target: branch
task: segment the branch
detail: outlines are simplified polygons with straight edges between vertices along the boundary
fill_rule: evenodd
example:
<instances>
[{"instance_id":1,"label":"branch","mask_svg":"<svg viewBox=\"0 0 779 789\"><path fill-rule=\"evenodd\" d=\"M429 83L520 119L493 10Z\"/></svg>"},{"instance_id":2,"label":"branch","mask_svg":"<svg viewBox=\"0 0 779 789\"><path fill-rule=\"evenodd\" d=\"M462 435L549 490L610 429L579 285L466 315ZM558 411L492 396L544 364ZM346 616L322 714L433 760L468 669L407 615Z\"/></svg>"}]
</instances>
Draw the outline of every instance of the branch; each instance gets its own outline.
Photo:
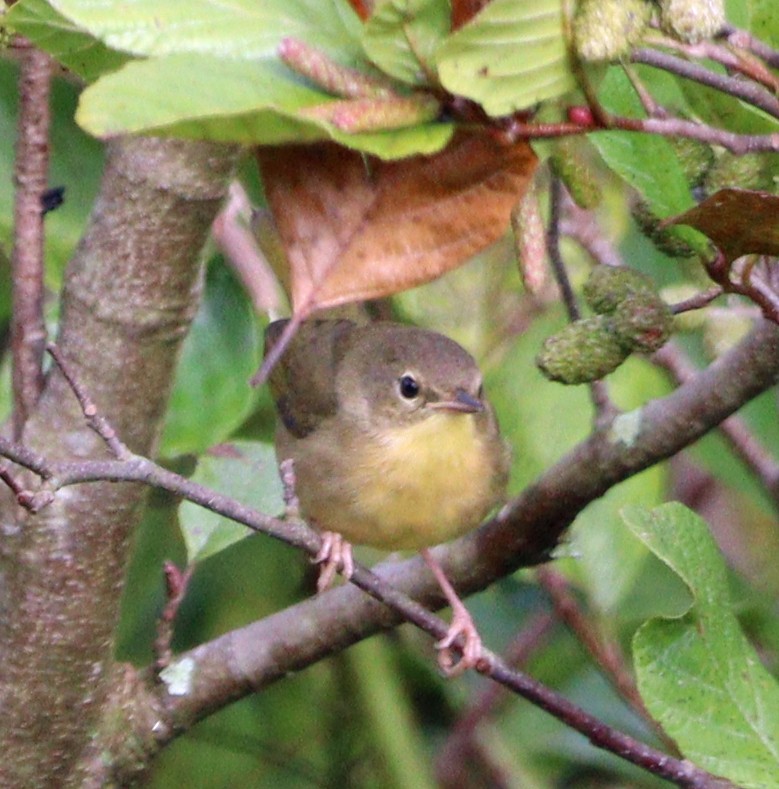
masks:
<instances>
[{"instance_id":1,"label":"branch","mask_svg":"<svg viewBox=\"0 0 779 789\"><path fill-rule=\"evenodd\" d=\"M661 33L656 33L652 36L646 38L645 42L650 44L679 52L687 58L706 59L716 62L723 66L730 72L736 72L749 79L762 85L772 93L776 93L779 86L777 80L763 62L753 57L745 57L744 53L737 52L735 47L725 47L710 40L703 40L695 44L685 43L672 38Z\"/></svg>"},{"instance_id":2,"label":"branch","mask_svg":"<svg viewBox=\"0 0 779 789\"><path fill-rule=\"evenodd\" d=\"M560 178L553 174L550 187L550 213L546 241L546 245L554 276L561 294L570 321L574 322L581 317L581 312L567 272L560 248L561 216L565 191ZM595 411L596 426L613 418L616 410L610 400L607 388L603 381L595 381L588 386Z\"/></svg>"},{"instance_id":3,"label":"branch","mask_svg":"<svg viewBox=\"0 0 779 789\"><path fill-rule=\"evenodd\" d=\"M252 210L248 196L239 181L234 181L230 187L228 199L212 225L212 237L226 260L232 267L251 300L254 309L261 314L267 314L273 319L282 315L285 299L282 290L269 262L259 247L254 235L249 226Z\"/></svg>"},{"instance_id":4,"label":"branch","mask_svg":"<svg viewBox=\"0 0 779 789\"><path fill-rule=\"evenodd\" d=\"M600 226L591 212L579 208L569 196L565 202L565 212L560 225L560 233L572 239L577 242L597 264L613 266L622 265L624 262L618 251L612 243L604 234Z\"/></svg>"},{"instance_id":5,"label":"branch","mask_svg":"<svg viewBox=\"0 0 779 789\"><path fill-rule=\"evenodd\" d=\"M779 464L773 456L758 440L742 417L734 415L719 424L719 430L729 443L734 451L760 481L776 508L779 512ZM677 344L669 343L652 356L652 360L667 370L676 382L681 384L693 380L698 370Z\"/></svg>"},{"instance_id":6,"label":"branch","mask_svg":"<svg viewBox=\"0 0 779 789\"><path fill-rule=\"evenodd\" d=\"M755 83L713 72L704 67L669 54L646 48L637 48L631 54L631 61L652 66L716 89L731 96L738 98L762 110L775 118L779 118L779 101L769 92Z\"/></svg>"},{"instance_id":7,"label":"branch","mask_svg":"<svg viewBox=\"0 0 779 789\"><path fill-rule=\"evenodd\" d=\"M536 575L539 584L549 596L557 616L569 629L593 659L601 671L626 703L654 729L658 737L670 753L679 755L678 745L664 731L657 721L651 716L640 695L636 684L626 665L625 658L617 641L607 641L581 609L566 579L561 573L546 567L538 568Z\"/></svg>"},{"instance_id":8,"label":"branch","mask_svg":"<svg viewBox=\"0 0 779 789\"><path fill-rule=\"evenodd\" d=\"M720 146L737 155L760 151L779 151L779 134L755 135L744 135L678 118L651 118L639 119L616 116L611 116L608 128L613 128L625 131L645 132L674 137L685 137Z\"/></svg>"},{"instance_id":9,"label":"branch","mask_svg":"<svg viewBox=\"0 0 779 789\"><path fill-rule=\"evenodd\" d=\"M435 772L438 783L446 789L462 786L464 777L469 773L473 759L477 758L484 762L490 759L478 736L480 724L490 720L501 704L511 697L506 688L496 683L488 684L459 716L435 758ZM513 668L522 668L536 651L545 644L555 624L555 619L548 611L538 613L527 623L507 649L504 659Z\"/></svg>"},{"instance_id":10,"label":"branch","mask_svg":"<svg viewBox=\"0 0 779 789\"><path fill-rule=\"evenodd\" d=\"M12 334L14 407L13 412L13 433L16 438L21 437L24 426L40 395L43 385L42 359L46 333L43 316L44 244L42 197L47 187L49 151L49 131L50 121L49 98L52 63L47 54L22 39L17 43L22 52L19 85L19 112L14 181L16 186L13 261L13 303Z\"/></svg>"},{"instance_id":11,"label":"branch","mask_svg":"<svg viewBox=\"0 0 779 789\"><path fill-rule=\"evenodd\" d=\"M685 137L720 146L737 155L761 151L779 151L779 133L760 135L740 134L691 121L678 118L632 118L610 115L601 123L586 126L572 123L560 124L535 124L513 119L499 130L502 138L509 142L515 142L520 139L545 139L617 129L624 131L651 133L674 137Z\"/></svg>"},{"instance_id":12,"label":"branch","mask_svg":"<svg viewBox=\"0 0 779 789\"><path fill-rule=\"evenodd\" d=\"M617 417L611 428L600 428L525 490L502 513L479 530L436 552L450 578L465 594L475 592L521 567L545 561L568 525L585 506L619 482L676 453L706 433L755 396L774 385L779 369L779 327L762 321L744 341L667 397L652 401L634 413ZM267 685L292 670L297 670L401 620L399 615L358 596L351 589L343 587L304 603L298 619L286 612L219 639L182 656L194 661L193 685L185 696L168 698L175 721L193 721L226 700ZM433 578L423 573L421 558L382 565L377 572L394 587L430 607L444 604ZM353 579L363 587L368 585L361 569ZM236 674L229 667L241 667ZM228 652L231 660L222 662Z\"/></svg>"},{"instance_id":13,"label":"branch","mask_svg":"<svg viewBox=\"0 0 779 789\"><path fill-rule=\"evenodd\" d=\"M717 298L724 294L724 290L719 286L715 286L707 290L700 292L680 302L670 305L671 312L675 315L681 314L685 312L704 308Z\"/></svg>"},{"instance_id":14,"label":"branch","mask_svg":"<svg viewBox=\"0 0 779 789\"><path fill-rule=\"evenodd\" d=\"M751 35L748 31L735 28L727 24L723 31L731 45L748 50L762 59L769 65L775 68L779 68L779 51L778 51L759 39Z\"/></svg>"}]
</instances>

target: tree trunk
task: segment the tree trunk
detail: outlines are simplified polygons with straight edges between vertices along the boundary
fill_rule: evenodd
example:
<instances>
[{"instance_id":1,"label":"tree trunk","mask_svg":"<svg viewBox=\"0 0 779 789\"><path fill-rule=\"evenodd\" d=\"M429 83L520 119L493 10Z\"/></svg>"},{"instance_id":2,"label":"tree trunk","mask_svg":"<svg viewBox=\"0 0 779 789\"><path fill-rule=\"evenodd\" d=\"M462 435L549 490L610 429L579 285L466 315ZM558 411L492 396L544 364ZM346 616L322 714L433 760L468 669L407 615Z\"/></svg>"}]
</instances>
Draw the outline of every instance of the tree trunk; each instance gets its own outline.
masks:
<instances>
[{"instance_id":1,"label":"tree trunk","mask_svg":"<svg viewBox=\"0 0 779 789\"><path fill-rule=\"evenodd\" d=\"M238 149L212 144L137 138L111 143L102 185L87 231L66 271L58 345L97 407L134 452L153 454L163 420L179 350L198 305L201 283L200 252L235 167ZM0 785L6 788L79 786L84 775L78 761L94 732L111 679L113 641L132 531L140 516L144 490L140 485L95 483L64 489L35 517L6 498L2 505L3 542L0 600ZM51 371L42 396L24 429L24 442L50 459L96 458L108 455L104 443L87 427L75 397L58 370Z\"/></svg>"}]
</instances>

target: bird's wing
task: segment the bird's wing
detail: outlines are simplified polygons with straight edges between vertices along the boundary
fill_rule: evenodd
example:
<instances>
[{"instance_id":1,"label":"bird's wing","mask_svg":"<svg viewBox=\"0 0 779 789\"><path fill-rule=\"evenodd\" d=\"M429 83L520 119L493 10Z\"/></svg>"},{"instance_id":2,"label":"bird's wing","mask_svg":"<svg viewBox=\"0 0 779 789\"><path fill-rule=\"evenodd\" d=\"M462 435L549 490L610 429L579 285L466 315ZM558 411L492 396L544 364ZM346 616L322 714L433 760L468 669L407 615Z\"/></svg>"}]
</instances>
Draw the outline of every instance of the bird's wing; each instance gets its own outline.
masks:
<instances>
[{"instance_id":1,"label":"bird's wing","mask_svg":"<svg viewBox=\"0 0 779 789\"><path fill-rule=\"evenodd\" d=\"M334 415L338 406L335 387L337 366L345 353L356 324L348 320L312 320L303 322L269 377L269 386L281 419L289 432L297 438L305 437L319 425L322 420ZM267 328L265 335L265 351L266 355L278 340L288 320L273 321Z\"/></svg>"}]
</instances>

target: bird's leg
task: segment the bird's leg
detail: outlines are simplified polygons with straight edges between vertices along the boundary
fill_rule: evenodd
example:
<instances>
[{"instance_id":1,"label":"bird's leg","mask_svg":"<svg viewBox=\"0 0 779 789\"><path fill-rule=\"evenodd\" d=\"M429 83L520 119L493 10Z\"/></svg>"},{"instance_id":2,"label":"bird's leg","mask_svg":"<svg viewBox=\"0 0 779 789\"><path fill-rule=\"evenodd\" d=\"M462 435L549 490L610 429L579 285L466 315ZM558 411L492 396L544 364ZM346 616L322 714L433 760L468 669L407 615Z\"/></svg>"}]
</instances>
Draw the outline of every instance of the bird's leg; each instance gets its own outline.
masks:
<instances>
[{"instance_id":1,"label":"bird's leg","mask_svg":"<svg viewBox=\"0 0 779 789\"><path fill-rule=\"evenodd\" d=\"M352 546L340 533L329 531L321 532L322 546L312 562L321 565L320 573L317 584L317 589L320 594L330 586L336 573L340 570L344 578L348 581L352 576L354 569Z\"/></svg>"},{"instance_id":2,"label":"bird's leg","mask_svg":"<svg viewBox=\"0 0 779 789\"><path fill-rule=\"evenodd\" d=\"M435 644L438 653L438 662L441 669L448 677L456 676L471 668L475 667L482 656L483 648L482 642L471 616L449 581L440 565L428 548L420 550L422 557L438 583L452 609L452 620L445 638ZM464 637L460 659L455 662L452 652L452 647L460 636Z\"/></svg>"},{"instance_id":3,"label":"bird's leg","mask_svg":"<svg viewBox=\"0 0 779 789\"><path fill-rule=\"evenodd\" d=\"M319 551L312 561L322 565L317 584L317 590L321 593L329 587L339 569L347 581L352 576L354 567L351 544L344 540L341 534L335 532L325 531L321 532L322 544ZM295 480L294 461L290 458L280 462L279 470L282 483L285 507L285 517L291 519L299 519L301 516L299 500L295 492Z\"/></svg>"},{"instance_id":4,"label":"bird's leg","mask_svg":"<svg viewBox=\"0 0 779 789\"><path fill-rule=\"evenodd\" d=\"M283 498L285 506L285 517L292 520L296 520L300 518L300 505L299 500L295 491L295 477L294 462L292 458L282 460L279 464L279 473L283 489Z\"/></svg>"}]
</instances>

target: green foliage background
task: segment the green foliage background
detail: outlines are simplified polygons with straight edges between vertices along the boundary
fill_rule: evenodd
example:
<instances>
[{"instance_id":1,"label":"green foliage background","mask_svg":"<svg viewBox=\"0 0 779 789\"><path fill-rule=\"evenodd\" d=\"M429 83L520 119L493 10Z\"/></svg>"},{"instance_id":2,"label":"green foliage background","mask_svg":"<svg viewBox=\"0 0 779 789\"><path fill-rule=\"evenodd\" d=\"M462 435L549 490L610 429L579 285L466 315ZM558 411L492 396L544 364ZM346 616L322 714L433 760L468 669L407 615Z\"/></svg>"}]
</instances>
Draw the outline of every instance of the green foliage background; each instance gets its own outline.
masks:
<instances>
[{"instance_id":1,"label":"green foliage background","mask_svg":"<svg viewBox=\"0 0 779 789\"><path fill-rule=\"evenodd\" d=\"M436 123L349 137L299 115L300 108L332 98L282 67L274 55L281 37L293 34L325 49L341 64L383 70L407 86L424 82L407 47L396 47L403 3L390 3L364 33L345 2L235 2L228 11L202 0L186 3L186 27L181 3L139 0L117 7L113 0L22 0L10 20L92 85L81 95L71 81L55 81L51 184L67 186L65 205L47 218L47 284L55 295L100 183L102 145L82 130L101 135L138 131L267 143L331 138L387 158L441 149L452 135L451 123ZM210 717L167 749L156 764L149 786L433 786L432 763L462 710L486 685L474 676L446 683L434 672L431 645L408 627L358 646ZM715 616L719 629L708 648L713 654L740 639L739 622L762 650L761 692L773 699L779 649L776 621L779 569L764 557L779 550L775 513L764 491L720 437L712 434L685 454L716 478L737 522L743 552L727 571L701 523L686 513L629 509L624 521L619 512L625 504L655 507L672 496L677 469L664 463L619 486L580 515L557 560L607 633L635 655L642 690L651 691L651 709L685 748L677 701L657 665L657 645L668 638L668 615L676 628L693 616ZM475 353L486 368L487 387L514 452L511 491L519 491L590 432L593 412L586 390L549 383L532 363L542 340L565 324L561 308L550 306L519 335L507 329L511 315L526 314L526 301L506 243L497 246L441 281L399 296L392 305L399 317L449 333ZM160 452L162 461L265 509L280 508L277 483L255 464L270 457L274 418L268 396L246 385L259 360L263 325L222 259L214 255L207 262L205 297L181 359ZM151 661L156 617L163 604L161 562L197 560L195 575L177 622L176 647L182 650L311 595L311 569L296 552L267 538L203 523L204 514L153 492L130 567L117 653L139 665ZM418 39L448 89L481 100L496 114L562 95L572 86L562 58L539 29L526 28L527 1L495 0L486 20L450 37L441 22L442 3L414 2ZM699 268L667 258L641 235L625 210L625 184L635 187L661 217L693 204L679 162L667 141L613 133L592 136L588 156L608 187L599 214L627 263L652 276L661 286L701 285ZM504 700L480 731L479 748L516 785L525 787L658 786L663 783L588 745L584 739L518 698ZM557 626L528 670L607 722L656 744L652 732L624 705L567 632ZM549 604L526 570L504 580L468 603L488 645L499 651ZM775 122L710 90L638 68L648 85L676 109L742 132L777 131ZM628 411L669 391L669 383L646 359L632 358L608 380L617 405ZM764 747L758 759L746 745L742 755L730 736L740 784L767 788L779 770L775 721L769 717L754 728ZM525 61L505 58L513 27L524 25L531 44L549 55L548 95L517 93L517 85L533 83ZM14 65L0 59L0 172L12 173L17 73ZM778 44L779 25L770 0L729 3L729 19ZM681 530L702 555L706 578L690 579L690 565L650 534L652 517ZM742 414L767 447L779 447L776 397L770 392L750 405ZM601 96L608 108L627 113L630 99L621 72L611 68L600 81ZM235 488L237 461L206 453L218 443L240 441L250 484ZM11 189L0 190L0 244L8 250L12 220ZM708 359L701 331L680 337L694 359ZM697 761L715 771L728 769L704 744L694 746ZM216 529L208 550L192 550L192 530ZM477 76L485 64L504 67L499 89ZM576 249L565 250L578 286L587 266ZM173 26L171 35L156 36L149 22L165 17ZM534 0L541 19L557 12L557 2ZM707 589L716 596L716 611L695 609ZM694 713L703 716L717 703L702 698ZM51 297L47 318L55 326L58 303ZM507 41L489 37L497 18ZM737 703L756 683L729 693ZM474 786L480 785L479 758L473 760ZM0 318L7 327L9 306L1 301ZM745 647L744 658L755 671L752 653ZM693 675L702 665L690 654Z\"/></svg>"}]
</instances>

